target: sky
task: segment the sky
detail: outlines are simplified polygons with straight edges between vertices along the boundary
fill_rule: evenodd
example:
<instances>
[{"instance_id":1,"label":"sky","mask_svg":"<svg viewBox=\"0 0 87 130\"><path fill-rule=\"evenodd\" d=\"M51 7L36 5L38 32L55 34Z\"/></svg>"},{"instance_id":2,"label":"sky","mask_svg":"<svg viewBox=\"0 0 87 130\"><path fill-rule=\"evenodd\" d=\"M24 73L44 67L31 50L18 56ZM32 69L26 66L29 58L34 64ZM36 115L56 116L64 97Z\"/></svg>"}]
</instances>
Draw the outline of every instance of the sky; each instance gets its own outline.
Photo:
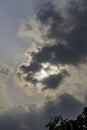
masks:
<instances>
[{"instance_id":1,"label":"sky","mask_svg":"<svg viewBox=\"0 0 87 130\"><path fill-rule=\"evenodd\" d=\"M3 130L40 130L46 130L45 125L49 122L51 117L58 115L61 115L65 118L71 118L76 119L77 115L81 113L84 107L87 106L87 43L87 1L85 0L53 0L55 1L47 0L19 0L15 1L11 0L6 1L2 0L0 2L0 129Z\"/></svg>"}]
</instances>

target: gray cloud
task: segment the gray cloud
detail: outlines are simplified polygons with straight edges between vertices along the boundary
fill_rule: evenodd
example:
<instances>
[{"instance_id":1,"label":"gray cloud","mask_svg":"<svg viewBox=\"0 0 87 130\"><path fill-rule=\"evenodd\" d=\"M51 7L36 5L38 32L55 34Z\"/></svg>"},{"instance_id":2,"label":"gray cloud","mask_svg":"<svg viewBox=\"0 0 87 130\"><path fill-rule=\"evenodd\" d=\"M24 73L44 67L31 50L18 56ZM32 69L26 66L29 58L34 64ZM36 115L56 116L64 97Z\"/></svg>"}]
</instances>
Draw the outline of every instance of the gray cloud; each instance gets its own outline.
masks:
<instances>
[{"instance_id":1,"label":"gray cloud","mask_svg":"<svg viewBox=\"0 0 87 130\"><path fill-rule=\"evenodd\" d=\"M5 64L3 64L3 65L0 69L0 74L3 76L11 76L13 72L13 69L9 66Z\"/></svg>"},{"instance_id":2,"label":"gray cloud","mask_svg":"<svg viewBox=\"0 0 87 130\"><path fill-rule=\"evenodd\" d=\"M0 115L0 129L7 130L7 129L12 130L19 130L23 128L29 130L27 129L32 130L36 130L34 129L42 130L40 129L45 130L45 125L49 122L50 118L50 117L58 115L63 114L63 117L68 118L76 118L76 114L77 116L82 110L85 105L83 104L82 104L76 100L70 95L66 94L65 94L59 98L58 96L58 98L55 102L51 102L51 101L47 103L46 104L44 108L39 110L34 106L31 107L31 111L29 112L25 112L22 107L19 111L19 108L17 108L13 110L8 113L4 113L1 117Z\"/></svg>"},{"instance_id":3,"label":"gray cloud","mask_svg":"<svg viewBox=\"0 0 87 130\"><path fill-rule=\"evenodd\" d=\"M36 84L42 82L46 88L53 88L53 89L60 85L61 82L63 78L60 73L59 74L60 68L57 75L55 79L55 87L51 81L53 78L52 79L52 75L49 74L49 76L44 78L42 81L40 81L35 77L36 73L38 73L42 70L44 70L42 64L45 63L43 64L49 63L49 66L55 65L53 66L57 67L61 65L68 74L69 72L65 66L70 66L72 65L78 67L80 64L85 63L86 63L87 51L87 39L86 35L87 31L87 18L86 14L87 12L86 8L85 8L87 4L85 1L85 0L82 2L74 1L70 1L68 4L67 8L65 11L65 15L61 14L57 9L56 11L55 5L51 2L50 2L45 6L39 10L31 21L26 23L25 24L21 26L20 31L24 36L32 37L36 42L41 43L39 42L44 43L44 45L40 47L36 47L37 51L28 52L29 59L31 56L31 60L24 64L19 67L19 71L18 74L20 74L26 82L30 82L35 85ZM67 75L66 73L65 76Z\"/></svg>"},{"instance_id":4,"label":"gray cloud","mask_svg":"<svg viewBox=\"0 0 87 130\"><path fill-rule=\"evenodd\" d=\"M62 71L60 74L56 75L52 75L48 77L43 79L42 84L46 85L45 86L44 90L45 89L50 88L54 89L58 87L58 86L61 82L62 79L63 81L63 79L66 75L69 76L66 70Z\"/></svg>"},{"instance_id":5,"label":"gray cloud","mask_svg":"<svg viewBox=\"0 0 87 130\"><path fill-rule=\"evenodd\" d=\"M41 66L41 65L35 62L32 62L30 66L21 65L20 67L20 71L21 69L24 73L32 71L30 72L36 72L40 70Z\"/></svg>"},{"instance_id":6,"label":"gray cloud","mask_svg":"<svg viewBox=\"0 0 87 130\"><path fill-rule=\"evenodd\" d=\"M18 130L22 129L31 130L44 130L45 125L49 121L51 116L59 115L61 114L67 118L73 118L82 111L82 108L86 105L84 97L86 101L86 94L87 88L86 90L87 71L86 73L87 67L85 59L87 55L87 46L86 44L87 40L86 36L87 30L86 26L87 20L86 15L87 11L85 7L87 6L86 0L80 3L75 2L70 2L69 6L64 14L59 12L51 2L46 6L37 12L33 19L29 22L23 24L20 30L21 35L31 37L38 43L44 43L39 47L33 48L33 50L28 50L27 54L29 58L27 62L19 66L17 72L18 80L20 80L20 84L30 95L32 89L34 93L32 94L37 97L33 97L32 95L31 102L36 98L35 103L28 108L28 106L24 106L27 111L20 107L14 110L3 114L2 117L0 114L0 129L7 130L7 129L12 130ZM2 73L9 75L9 71L4 71L3 69ZM44 108L38 106L42 103ZM41 92L39 87L42 87L41 90L46 90ZM39 92L36 91L38 87ZM77 73L78 70L78 75Z\"/></svg>"}]
</instances>

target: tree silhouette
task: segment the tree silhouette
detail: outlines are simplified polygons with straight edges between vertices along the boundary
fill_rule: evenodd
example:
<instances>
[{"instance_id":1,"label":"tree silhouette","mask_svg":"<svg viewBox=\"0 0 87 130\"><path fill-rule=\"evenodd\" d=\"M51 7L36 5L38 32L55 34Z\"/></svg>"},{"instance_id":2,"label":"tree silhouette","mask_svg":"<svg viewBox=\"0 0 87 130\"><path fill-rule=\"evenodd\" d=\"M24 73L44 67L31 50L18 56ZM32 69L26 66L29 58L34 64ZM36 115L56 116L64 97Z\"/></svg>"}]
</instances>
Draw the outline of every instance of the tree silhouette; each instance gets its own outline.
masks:
<instances>
[{"instance_id":1,"label":"tree silhouette","mask_svg":"<svg viewBox=\"0 0 87 130\"><path fill-rule=\"evenodd\" d=\"M60 116L56 116L51 118L50 122L46 125L46 129L47 128L50 130L87 130L87 107L85 107L82 113L78 116L76 120L72 120L64 119Z\"/></svg>"}]
</instances>

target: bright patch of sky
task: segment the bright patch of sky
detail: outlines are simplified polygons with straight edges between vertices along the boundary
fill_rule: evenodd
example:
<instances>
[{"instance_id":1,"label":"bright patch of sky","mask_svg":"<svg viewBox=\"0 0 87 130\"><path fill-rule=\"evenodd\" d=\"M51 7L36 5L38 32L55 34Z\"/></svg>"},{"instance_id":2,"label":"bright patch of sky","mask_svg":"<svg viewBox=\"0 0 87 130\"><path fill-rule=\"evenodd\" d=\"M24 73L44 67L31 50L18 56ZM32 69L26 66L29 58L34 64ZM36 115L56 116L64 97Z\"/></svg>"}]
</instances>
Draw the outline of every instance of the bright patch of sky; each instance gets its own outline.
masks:
<instances>
[{"instance_id":1,"label":"bright patch of sky","mask_svg":"<svg viewBox=\"0 0 87 130\"><path fill-rule=\"evenodd\" d=\"M2 64L6 64L16 69L17 69L17 66L22 62L26 60L26 56L25 58L24 53L29 46L31 46L32 41L31 40L25 41L25 40L20 38L17 33L20 25L20 21L23 20L28 19L26 18L30 19L40 7L48 1L48 0L14 0L1 0L0 3L0 67L4 65ZM21 90L21 88L15 88L15 84L14 86L12 79L11 79L7 81L9 82L2 82L4 83L6 88L6 92L8 96L8 98L10 98L14 105L15 104L20 104L24 103L28 101L32 102L32 97L29 101L29 99ZM0 84L2 80L0 78ZM36 98L35 99L36 101Z\"/></svg>"},{"instance_id":2,"label":"bright patch of sky","mask_svg":"<svg viewBox=\"0 0 87 130\"><path fill-rule=\"evenodd\" d=\"M29 41L27 42L17 36L17 33L19 26L21 20L26 19L32 16L38 8L40 8L43 4L47 2L47 0L41 1L43 0L16 0L18 1L14 0L1 0L0 3L0 64L2 64L4 62L10 65L18 64L16 63L19 62L23 61L24 57L23 56L24 50L25 52L26 48L28 48L31 43L31 40L29 43Z\"/></svg>"}]
</instances>

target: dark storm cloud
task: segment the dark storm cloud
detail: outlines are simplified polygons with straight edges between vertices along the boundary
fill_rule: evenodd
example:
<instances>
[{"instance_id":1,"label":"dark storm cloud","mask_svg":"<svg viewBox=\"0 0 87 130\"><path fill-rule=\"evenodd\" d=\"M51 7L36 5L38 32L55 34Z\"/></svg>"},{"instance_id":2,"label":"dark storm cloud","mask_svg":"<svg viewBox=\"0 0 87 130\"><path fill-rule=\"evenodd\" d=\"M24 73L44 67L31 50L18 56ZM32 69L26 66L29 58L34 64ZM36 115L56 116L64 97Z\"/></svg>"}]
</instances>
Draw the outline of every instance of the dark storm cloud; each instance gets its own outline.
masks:
<instances>
[{"instance_id":1,"label":"dark storm cloud","mask_svg":"<svg viewBox=\"0 0 87 130\"><path fill-rule=\"evenodd\" d=\"M61 74L55 75L51 75L48 77L43 79L42 84L46 86L45 87L43 90L48 88L52 88L53 89L57 88L58 84L59 86L64 77L68 75L68 72L65 70L60 73Z\"/></svg>"},{"instance_id":2,"label":"dark storm cloud","mask_svg":"<svg viewBox=\"0 0 87 130\"><path fill-rule=\"evenodd\" d=\"M31 72L36 72L40 70L41 66L41 65L35 62L31 62L30 66L22 65L20 67L20 71L21 69L24 73Z\"/></svg>"},{"instance_id":3,"label":"dark storm cloud","mask_svg":"<svg viewBox=\"0 0 87 130\"><path fill-rule=\"evenodd\" d=\"M4 115L0 116L0 129L3 130L19 130L23 129L30 130L36 130L34 129L41 130L45 130L45 125L50 121L50 117L59 115L63 114L63 117L68 118L76 118L76 114L77 116L82 110L84 106L85 105L76 100L70 95L66 94L64 94L64 95L59 98L59 96L56 102L52 102L50 101L47 103L46 103L45 107L39 110L36 109L34 105L34 107L31 107L31 111L29 112L24 112L22 108L16 108L15 110L11 111L8 113L4 113Z\"/></svg>"},{"instance_id":4,"label":"dark storm cloud","mask_svg":"<svg viewBox=\"0 0 87 130\"><path fill-rule=\"evenodd\" d=\"M36 84L38 82L37 79L33 78L34 75L31 73L30 73L25 77L25 81L29 82L29 81L34 84Z\"/></svg>"},{"instance_id":5,"label":"dark storm cloud","mask_svg":"<svg viewBox=\"0 0 87 130\"><path fill-rule=\"evenodd\" d=\"M21 65L19 68L19 74L21 69L23 71L22 75L25 73L27 75L25 79L27 82L30 81L32 82L33 81L37 82L35 78L34 79L34 75L42 69L44 68L40 65L43 63L49 63L51 67L51 65L59 66L57 65L61 64L62 66L66 65L70 66L71 65L77 66L82 63L86 62L87 52L87 35L86 37L87 31L87 11L86 6L87 8L87 2L84 0L79 2L74 1L70 1L68 8L64 15L57 11L52 3L53 2L48 3L44 8L40 9L35 18L34 21L37 25L37 29L36 27L28 23L29 24L31 28L29 29L25 24L25 31L30 31L31 34L32 31L32 37L36 39L35 40L39 42L39 38L41 38L43 40L44 44L45 45L41 48L37 49L39 51L35 52L33 51L30 56L32 57L32 59L29 65ZM54 79L52 83L51 85L50 81L52 80L49 80L54 78L52 76L52 75L47 78L43 80L43 82L46 86L47 87L52 89L52 84L55 85L56 86L60 85L61 82L63 78L63 76L59 75L55 78L55 82L54 84ZM45 33L46 28L48 28L48 29ZM35 34L35 29L36 30L36 36ZM37 35L38 32L39 37Z\"/></svg>"},{"instance_id":6,"label":"dark storm cloud","mask_svg":"<svg viewBox=\"0 0 87 130\"><path fill-rule=\"evenodd\" d=\"M37 54L33 53L33 60L35 60L39 62L46 62L48 61L53 63L52 56L53 53L54 55L54 61L59 63L62 64L78 64L82 62L83 62L84 57L87 55L87 36L86 38L87 30L87 9L84 9L84 6L82 6L83 10L80 9L79 4L78 4L75 2L70 2L69 9L68 7L67 11L69 15L67 19L62 17L63 16L59 17L59 12L56 12L54 7L46 6L48 7L46 11L45 9L46 7L43 9L39 11L40 12L36 14L36 17L41 24L41 25L45 24L43 25L49 24L49 18L51 17L53 21L53 23L52 23L49 31L47 35L45 36L50 40L52 38L56 41L56 45L50 46L51 47L47 46L43 47ZM61 45L61 43L57 41L61 38L63 41L63 34L61 33L65 33L64 34L65 39L64 37L66 43L65 45ZM69 29L68 29L71 25L75 27L75 28L69 31ZM61 29L57 27L59 26L57 25L62 26L63 23L64 25ZM86 2L85 1L85 6L87 6ZM66 29L66 32L64 32L64 29ZM75 22L72 21L76 20L75 21Z\"/></svg>"},{"instance_id":7,"label":"dark storm cloud","mask_svg":"<svg viewBox=\"0 0 87 130\"><path fill-rule=\"evenodd\" d=\"M77 114L78 115L80 112L81 108L85 106L85 105L76 100L73 96L70 95L65 93L65 94L59 97L57 97L59 98L55 100L57 101L53 103L52 101L48 102L46 106L46 113L47 111L49 117L50 114L48 113L52 113L52 115L55 115L53 116L61 114L62 115L65 117L71 118L71 117L75 118Z\"/></svg>"},{"instance_id":8,"label":"dark storm cloud","mask_svg":"<svg viewBox=\"0 0 87 130\"><path fill-rule=\"evenodd\" d=\"M78 63L80 63L80 57L76 56L76 52L73 51L72 48L68 48L67 46L59 44L60 45L47 46L42 48L41 51L40 51L37 53L33 53L33 60L37 62L39 64L48 62L55 65L62 64L62 65L69 64L67 65L73 64L74 65Z\"/></svg>"}]
</instances>

